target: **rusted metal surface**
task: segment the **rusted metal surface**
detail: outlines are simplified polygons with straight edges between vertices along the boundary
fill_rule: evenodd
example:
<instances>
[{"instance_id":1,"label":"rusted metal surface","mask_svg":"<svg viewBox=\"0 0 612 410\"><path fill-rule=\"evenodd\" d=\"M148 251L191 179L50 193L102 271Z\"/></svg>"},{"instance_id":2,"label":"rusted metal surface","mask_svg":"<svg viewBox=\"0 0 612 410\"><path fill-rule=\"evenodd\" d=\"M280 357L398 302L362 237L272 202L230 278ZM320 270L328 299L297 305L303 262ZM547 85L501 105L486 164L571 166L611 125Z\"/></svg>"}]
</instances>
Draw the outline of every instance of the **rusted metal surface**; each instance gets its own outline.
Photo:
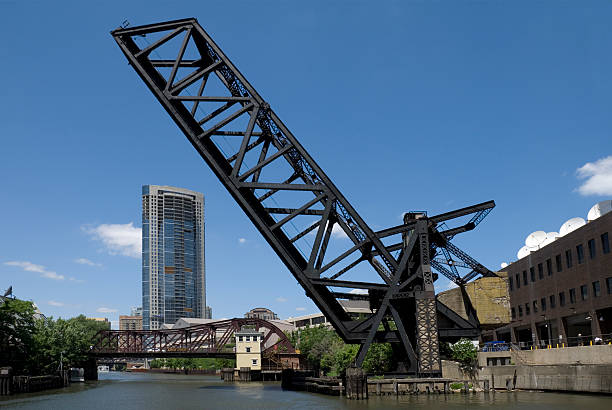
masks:
<instances>
[{"instance_id":1,"label":"rusted metal surface","mask_svg":"<svg viewBox=\"0 0 612 410\"><path fill-rule=\"evenodd\" d=\"M235 351L232 338L235 332L240 330L244 326L250 326L263 334L262 349L262 355L278 352L289 353L295 353L295 350L284 333L273 324L265 320L249 318L235 318L237 319L222 320L200 325L176 329L146 330L106 330L98 332L91 347L90 355L97 357L234 357Z\"/></svg>"}]
</instances>

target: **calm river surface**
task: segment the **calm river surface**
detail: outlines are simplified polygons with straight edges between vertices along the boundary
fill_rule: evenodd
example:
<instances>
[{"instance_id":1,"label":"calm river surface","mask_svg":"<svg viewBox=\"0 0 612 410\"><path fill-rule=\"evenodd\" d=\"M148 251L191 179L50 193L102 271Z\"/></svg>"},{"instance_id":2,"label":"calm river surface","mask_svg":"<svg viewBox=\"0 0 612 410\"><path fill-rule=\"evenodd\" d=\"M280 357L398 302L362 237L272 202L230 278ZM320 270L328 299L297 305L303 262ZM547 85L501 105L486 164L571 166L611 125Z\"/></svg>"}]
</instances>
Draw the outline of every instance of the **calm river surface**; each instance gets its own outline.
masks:
<instances>
[{"instance_id":1,"label":"calm river surface","mask_svg":"<svg viewBox=\"0 0 612 410\"><path fill-rule=\"evenodd\" d=\"M216 377L199 375L190 376L170 374L112 373L100 373L100 381L84 384L73 384L70 388L0 399L0 408L19 409L102 409L106 410L157 409L269 409L273 408L302 409L386 409L390 408L447 409L482 408L493 406L497 409L608 410L612 409L612 397L604 396L532 392L525 392L465 395L460 394L387 397L375 397L365 401L349 401L342 398L302 392L282 391L278 382L226 383Z\"/></svg>"}]
</instances>

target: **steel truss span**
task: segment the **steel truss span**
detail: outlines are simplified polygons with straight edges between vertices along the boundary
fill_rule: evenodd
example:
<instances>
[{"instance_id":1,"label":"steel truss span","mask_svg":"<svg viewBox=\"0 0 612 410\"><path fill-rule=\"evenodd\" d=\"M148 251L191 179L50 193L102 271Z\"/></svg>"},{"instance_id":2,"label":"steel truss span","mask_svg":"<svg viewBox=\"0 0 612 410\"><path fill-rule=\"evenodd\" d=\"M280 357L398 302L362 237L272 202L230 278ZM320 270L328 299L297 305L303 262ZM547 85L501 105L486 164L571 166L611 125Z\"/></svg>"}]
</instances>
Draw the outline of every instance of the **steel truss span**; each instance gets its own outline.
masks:
<instances>
[{"instance_id":1,"label":"steel truss span","mask_svg":"<svg viewBox=\"0 0 612 410\"><path fill-rule=\"evenodd\" d=\"M449 242L454 235L473 229L495 205L493 201L431 217L424 214L414 214L401 225L379 231L373 231L265 101L194 18L136 27L123 27L113 31L112 35L134 69L304 289L346 342L361 344L356 365L361 365L371 342L392 342L406 372L428 375L441 374L436 334L438 328L436 316L444 315L448 330L440 329L440 337L473 336L479 325L475 322L465 323L435 301L433 283L438 275L432 273L431 267L460 285L477 276L494 274ZM364 318L350 317L337 300L354 298L369 299L372 315ZM445 226L454 218L471 217L467 223L453 228ZM457 267L468 267L470 272L462 276Z\"/></svg>"},{"instance_id":2,"label":"steel truss span","mask_svg":"<svg viewBox=\"0 0 612 410\"><path fill-rule=\"evenodd\" d=\"M224 320L178 329L148 330L100 331L96 336L90 354L95 357L200 357L235 357L235 348L227 348L226 344L231 343L235 332L241 330L242 326L250 326L263 334L262 347L262 353L265 357L272 353L295 353L295 350L284 333L275 325L267 321L259 319L238 319Z\"/></svg>"}]
</instances>

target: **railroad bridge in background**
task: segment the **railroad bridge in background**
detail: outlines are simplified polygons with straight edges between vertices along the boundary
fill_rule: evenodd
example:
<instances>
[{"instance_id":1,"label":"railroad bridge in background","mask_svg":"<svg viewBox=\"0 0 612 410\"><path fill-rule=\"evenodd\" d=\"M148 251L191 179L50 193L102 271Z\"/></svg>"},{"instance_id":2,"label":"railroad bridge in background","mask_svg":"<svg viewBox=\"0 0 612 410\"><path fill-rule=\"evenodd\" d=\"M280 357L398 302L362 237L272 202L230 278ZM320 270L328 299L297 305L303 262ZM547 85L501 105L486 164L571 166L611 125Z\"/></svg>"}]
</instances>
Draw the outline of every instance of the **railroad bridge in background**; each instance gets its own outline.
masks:
<instances>
[{"instance_id":1,"label":"railroad bridge in background","mask_svg":"<svg viewBox=\"0 0 612 410\"><path fill-rule=\"evenodd\" d=\"M233 344L233 337L235 332L241 330L244 326L252 328L263 334L262 342L262 357L280 354L296 354L295 350L284 333L275 325L265 320L250 318L236 318L176 329L144 330L108 330L100 331L96 336L89 355L94 358L149 358L194 357L235 358L236 353Z\"/></svg>"}]
</instances>

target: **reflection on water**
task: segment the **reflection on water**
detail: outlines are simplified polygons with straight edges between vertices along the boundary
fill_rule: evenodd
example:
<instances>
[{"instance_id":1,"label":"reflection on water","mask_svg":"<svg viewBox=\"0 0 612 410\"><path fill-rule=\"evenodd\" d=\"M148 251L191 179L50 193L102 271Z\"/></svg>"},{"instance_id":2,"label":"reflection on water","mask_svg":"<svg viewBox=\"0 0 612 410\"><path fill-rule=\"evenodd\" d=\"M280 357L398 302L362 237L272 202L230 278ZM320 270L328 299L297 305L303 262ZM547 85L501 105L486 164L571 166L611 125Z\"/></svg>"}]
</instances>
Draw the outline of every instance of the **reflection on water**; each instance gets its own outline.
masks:
<instances>
[{"instance_id":1,"label":"reflection on water","mask_svg":"<svg viewBox=\"0 0 612 410\"><path fill-rule=\"evenodd\" d=\"M604 396L534 392L495 393L403 396L395 397L374 397L366 401L348 401L341 398L302 392L281 391L279 382L225 383L216 377L205 375L195 375L128 373L100 373L100 381L81 384L74 384L68 388L0 399L0 408L31 409L102 409L106 410L135 409L155 410L160 409L264 409L277 408L300 409L335 409L343 408L366 409L411 408L439 410L444 409L486 408L495 406L496 410L536 410L540 409L569 410L608 410L612 408L612 397Z\"/></svg>"}]
</instances>

